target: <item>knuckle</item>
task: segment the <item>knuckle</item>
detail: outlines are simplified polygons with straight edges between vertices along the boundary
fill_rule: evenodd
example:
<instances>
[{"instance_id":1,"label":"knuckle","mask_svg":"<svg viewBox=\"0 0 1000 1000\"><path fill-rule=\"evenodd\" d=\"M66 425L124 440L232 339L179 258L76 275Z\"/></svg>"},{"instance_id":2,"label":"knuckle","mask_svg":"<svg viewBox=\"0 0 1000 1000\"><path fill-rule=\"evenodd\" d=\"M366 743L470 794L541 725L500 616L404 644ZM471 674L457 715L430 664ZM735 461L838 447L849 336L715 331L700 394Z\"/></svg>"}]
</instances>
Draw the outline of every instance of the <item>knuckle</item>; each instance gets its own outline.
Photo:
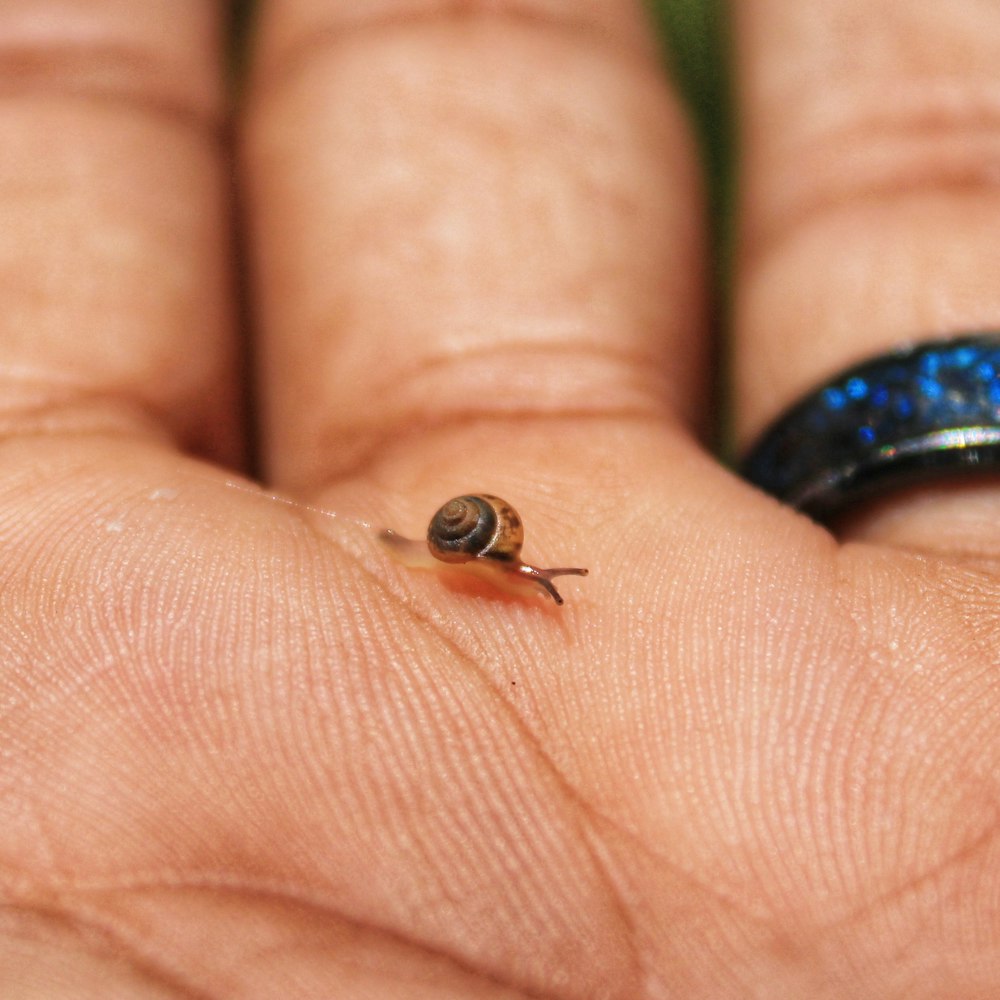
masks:
<instances>
[{"instance_id":1,"label":"knuckle","mask_svg":"<svg viewBox=\"0 0 1000 1000\"><path fill-rule=\"evenodd\" d=\"M0 10L0 95L28 100L65 99L115 105L204 128L219 128L223 111L222 91L216 51L216 18L209 5L182 5L191 9L178 12L176 5L164 5L163 0L152 0L140 18L126 5L87 4L68 17L34 18L17 17L16 3L10 11Z\"/></svg>"}]
</instances>

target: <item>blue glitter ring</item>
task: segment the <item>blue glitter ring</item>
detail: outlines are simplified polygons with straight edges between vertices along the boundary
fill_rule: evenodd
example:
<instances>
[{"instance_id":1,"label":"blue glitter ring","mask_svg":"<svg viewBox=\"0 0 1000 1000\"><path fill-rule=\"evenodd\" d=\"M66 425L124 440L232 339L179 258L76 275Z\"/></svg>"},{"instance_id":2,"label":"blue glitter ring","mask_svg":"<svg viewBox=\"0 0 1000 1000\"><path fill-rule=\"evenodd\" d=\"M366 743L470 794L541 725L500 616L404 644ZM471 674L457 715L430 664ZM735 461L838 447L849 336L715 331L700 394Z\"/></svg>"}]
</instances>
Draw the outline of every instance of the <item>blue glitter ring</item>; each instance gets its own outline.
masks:
<instances>
[{"instance_id":1,"label":"blue glitter ring","mask_svg":"<svg viewBox=\"0 0 1000 1000\"><path fill-rule=\"evenodd\" d=\"M808 394L772 424L746 458L741 472L748 481L820 521L827 521L861 499L904 486L961 473L1000 470L1000 332L988 332L902 348L853 367Z\"/></svg>"}]
</instances>

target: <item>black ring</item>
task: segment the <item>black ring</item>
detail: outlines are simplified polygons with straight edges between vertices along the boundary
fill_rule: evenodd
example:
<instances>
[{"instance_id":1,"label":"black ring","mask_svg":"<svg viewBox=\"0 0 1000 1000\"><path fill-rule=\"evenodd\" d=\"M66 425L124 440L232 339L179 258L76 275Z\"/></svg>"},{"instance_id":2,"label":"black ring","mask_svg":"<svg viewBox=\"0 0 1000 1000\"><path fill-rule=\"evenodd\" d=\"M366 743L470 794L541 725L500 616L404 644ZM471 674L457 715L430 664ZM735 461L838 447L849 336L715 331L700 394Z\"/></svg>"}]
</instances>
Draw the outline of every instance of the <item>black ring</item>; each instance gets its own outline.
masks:
<instances>
[{"instance_id":1,"label":"black ring","mask_svg":"<svg viewBox=\"0 0 1000 1000\"><path fill-rule=\"evenodd\" d=\"M883 491L963 472L996 470L1000 465L1000 332L987 332L903 348L855 366L805 396L771 425L745 459L741 474L753 484L820 521L829 521L847 506Z\"/></svg>"}]
</instances>

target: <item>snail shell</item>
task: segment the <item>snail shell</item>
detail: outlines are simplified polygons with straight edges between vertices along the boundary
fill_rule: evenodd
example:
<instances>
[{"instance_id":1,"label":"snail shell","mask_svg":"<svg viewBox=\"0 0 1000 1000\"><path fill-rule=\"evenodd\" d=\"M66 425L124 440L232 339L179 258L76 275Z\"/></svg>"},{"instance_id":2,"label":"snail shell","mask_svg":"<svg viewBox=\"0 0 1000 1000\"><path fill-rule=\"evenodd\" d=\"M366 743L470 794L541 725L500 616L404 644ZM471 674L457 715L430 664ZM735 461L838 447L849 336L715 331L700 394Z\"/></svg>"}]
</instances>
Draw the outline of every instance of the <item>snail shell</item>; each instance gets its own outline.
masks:
<instances>
[{"instance_id":1,"label":"snail shell","mask_svg":"<svg viewBox=\"0 0 1000 1000\"><path fill-rule=\"evenodd\" d=\"M519 559L524 537L522 521L516 511L505 501L492 494L458 496L442 506L431 519L427 534L427 543L432 555L443 562L462 563L477 559L487 559L512 562Z\"/></svg>"},{"instance_id":2,"label":"snail shell","mask_svg":"<svg viewBox=\"0 0 1000 1000\"><path fill-rule=\"evenodd\" d=\"M587 576L588 570L580 568L563 568L543 569L524 563L520 557L524 534L521 518L510 504L493 494L461 495L450 500L435 513L428 527L425 546L419 542L403 537L388 529L379 534L380 541L396 558L410 566L424 568L436 561L455 565L517 593L542 591L559 605L564 601L552 582L553 578L566 575Z\"/></svg>"}]
</instances>

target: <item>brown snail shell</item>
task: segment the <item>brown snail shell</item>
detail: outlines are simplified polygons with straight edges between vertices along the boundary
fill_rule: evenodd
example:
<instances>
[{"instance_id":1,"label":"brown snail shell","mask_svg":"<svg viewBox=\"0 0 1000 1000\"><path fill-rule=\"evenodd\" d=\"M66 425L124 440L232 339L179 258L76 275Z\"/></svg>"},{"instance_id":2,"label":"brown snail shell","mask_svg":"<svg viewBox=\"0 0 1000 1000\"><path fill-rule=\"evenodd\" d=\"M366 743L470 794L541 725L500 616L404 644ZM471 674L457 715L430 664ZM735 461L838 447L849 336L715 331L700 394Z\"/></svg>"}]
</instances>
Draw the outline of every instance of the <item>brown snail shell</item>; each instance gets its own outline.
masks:
<instances>
[{"instance_id":1,"label":"brown snail shell","mask_svg":"<svg viewBox=\"0 0 1000 1000\"><path fill-rule=\"evenodd\" d=\"M457 565L463 565L471 570L488 570L495 581L523 590L524 585L540 588L560 606L564 601L551 581L555 577L566 575L586 576L589 570L578 568L543 569L524 563L520 557L524 536L522 520L513 507L501 498L488 494L457 496L441 506L431 519L426 536L426 550L437 561ZM412 565L422 565L415 551L417 544L388 530L381 533L380 538L393 554Z\"/></svg>"},{"instance_id":2,"label":"brown snail shell","mask_svg":"<svg viewBox=\"0 0 1000 1000\"><path fill-rule=\"evenodd\" d=\"M428 547L435 558L445 562L462 563L481 558L508 561L518 560L523 542L523 525L517 512L503 500L493 495L483 494L456 497L445 504L435 513L428 527L427 538Z\"/></svg>"}]
</instances>

